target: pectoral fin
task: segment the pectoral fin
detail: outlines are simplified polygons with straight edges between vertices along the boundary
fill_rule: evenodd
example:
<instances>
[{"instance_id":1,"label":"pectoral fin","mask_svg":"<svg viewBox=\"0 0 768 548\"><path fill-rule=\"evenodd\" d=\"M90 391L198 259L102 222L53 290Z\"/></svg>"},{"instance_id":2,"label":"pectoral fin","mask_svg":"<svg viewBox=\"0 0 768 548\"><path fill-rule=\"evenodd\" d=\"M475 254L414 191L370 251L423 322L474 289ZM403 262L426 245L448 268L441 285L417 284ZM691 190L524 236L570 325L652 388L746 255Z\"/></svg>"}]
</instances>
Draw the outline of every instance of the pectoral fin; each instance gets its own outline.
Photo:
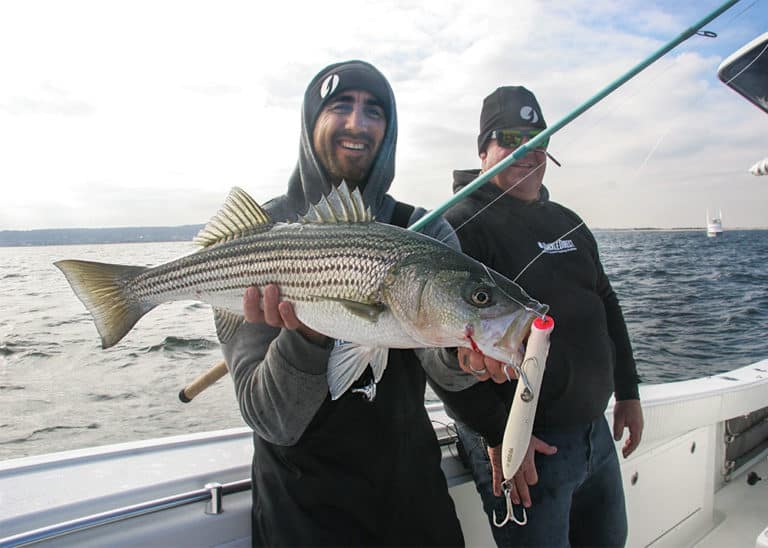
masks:
<instances>
[{"instance_id":1,"label":"pectoral fin","mask_svg":"<svg viewBox=\"0 0 768 548\"><path fill-rule=\"evenodd\" d=\"M381 303L363 303L344 299L323 297L317 297L320 299L330 300L339 303L351 313L356 316L367 321L374 323L378 321L380 315L387 310L387 306Z\"/></svg>"}]
</instances>

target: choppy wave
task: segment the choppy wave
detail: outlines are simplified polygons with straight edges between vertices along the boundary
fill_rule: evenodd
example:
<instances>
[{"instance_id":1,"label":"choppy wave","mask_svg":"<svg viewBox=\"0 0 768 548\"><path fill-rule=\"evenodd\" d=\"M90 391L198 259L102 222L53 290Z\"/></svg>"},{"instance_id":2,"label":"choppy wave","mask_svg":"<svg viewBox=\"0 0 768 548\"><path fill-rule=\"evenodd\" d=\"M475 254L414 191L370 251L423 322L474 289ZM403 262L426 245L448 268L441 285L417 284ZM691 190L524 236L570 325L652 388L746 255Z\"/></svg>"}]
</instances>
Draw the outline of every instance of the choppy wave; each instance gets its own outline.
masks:
<instances>
[{"instance_id":1,"label":"choppy wave","mask_svg":"<svg viewBox=\"0 0 768 548\"><path fill-rule=\"evenodd\" d=\"M768 257L768 231L728 231L722 238L710 239L702 232L630 232L596 231L595 235L600 246L603 263L622 304L640 375L645 382L666 382L714 374L752 363L768 356L768 341L761 335L768 332L768 274L760 257Z\"/></svg>"},{"instance_id":2,"label":"choppy wave","mask_svg":"<svg viewBox=\"0 0 768 548\"><path fill-rule=\"evenodd\" d=\"M73 426L67 425L58 425L35 430L28 434L28 435L0 442L0 445L8 445L24 443L44 436L56 432L74 430L92 430L97 429L100 427L98 423L91 423L87 425L77 425Z\"/></svg>"},{"instance_id":3,"label":"choppy wave","mask_svg":"<svg viewBox=\"0 0 768 548\"><path fill-rule=\"evenodd\" d=\"M23 358L27 359L44 358L50 358L54 356L54 354L40 350L32 350L23 353Z\"/></svg>"},{"instance_id":4,"label":"choppy wave","mask_svg":"<svg viewBox=\"0 0 768 548\"><path fill-rule=\"evenodd\" d=\"M144 352L172 351L185 350L207 350L215 348L219 346L218 341L214 341L204 338L188 338L172 336L168 336L159 344L149 346L144 348Z\"/></svg>"},{"instance_id":5,"label":"choppy wave","mask_svg":"<svg viewBox=\"0 0 768 548\"><path fill-rule=\"evenodd\" d=\"M86 395L90 400L100 402L116 400L125 400L134 399L138 398L138 395L132 392L123 392L125 393L113 394L96 394L90 393Z\"/></svg>"}]
</instances>

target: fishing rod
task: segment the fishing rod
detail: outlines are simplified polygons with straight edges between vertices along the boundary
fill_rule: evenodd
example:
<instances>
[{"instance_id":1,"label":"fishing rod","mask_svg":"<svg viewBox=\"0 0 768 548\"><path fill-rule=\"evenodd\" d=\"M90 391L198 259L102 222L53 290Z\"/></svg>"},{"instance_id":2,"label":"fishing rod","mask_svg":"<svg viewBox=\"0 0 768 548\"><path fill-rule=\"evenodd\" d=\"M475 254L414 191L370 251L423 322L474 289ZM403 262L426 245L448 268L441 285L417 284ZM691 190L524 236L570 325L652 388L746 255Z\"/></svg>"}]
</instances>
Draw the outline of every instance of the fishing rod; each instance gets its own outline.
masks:
<instances>
[{"instance_id":1,"label":"fishing rod","mask_svg":"<svg viewBox=\"0 0 768 548\"><path fill-rule=\"evenodd\" d=\"M740 0L729 0L713 11L652 54L551 126L545 129L529 140L500 162L481 174L470 183L442 204L425 215L408 228L409 230L420 231L427 225L459 201L476 190L494 176L525 156L533 149L578 117L681 43L697 33L700 29L737 3ZM706 36L713 37L713 33L707 33Z\"/></svg>"},{"instance_id":2,"label":"fishing rod","mask_svg":"<svg viewBox=\"0 0 768 548\"><path fill-rule=\"evenodd\" d=\"M704 26L716 18L740 0L729 0L652 54L553 125L547 128L518 148L503 160L479 176L460 191L409 227L409 230L419 231L459 201L474 191L497 174L525 156L540 143L564 127L674 48L695 34ZM221 362L204 373L180 391L179 398L182 402L188 403L197 395L227 373L226 364Z\"/></svg>"}]
</instances>

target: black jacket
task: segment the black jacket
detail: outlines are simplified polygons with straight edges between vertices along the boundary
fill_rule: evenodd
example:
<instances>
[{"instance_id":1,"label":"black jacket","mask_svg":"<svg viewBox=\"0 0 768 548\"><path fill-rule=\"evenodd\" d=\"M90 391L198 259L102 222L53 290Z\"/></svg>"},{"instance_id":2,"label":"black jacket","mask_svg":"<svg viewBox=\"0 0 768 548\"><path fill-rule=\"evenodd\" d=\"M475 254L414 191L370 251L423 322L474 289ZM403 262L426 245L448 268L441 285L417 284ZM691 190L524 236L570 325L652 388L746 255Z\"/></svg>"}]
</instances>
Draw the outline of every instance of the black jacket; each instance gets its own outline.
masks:
<instances>
[{"instance_id":1,"label":"black jacket","mask_svg":"<svg viewBox=\"0 0 768 548\"><path fill-rule=\"evenodd\" d=\"M448 211L445 216L454 227L460 227L458 235L464 252L514 280L523 271L516 281L534 298L549 305L555 324L533 430L581 424L592 421L604 413L608 400L614 391L618 400L637 399L639 380L626 327L618 300L603 269L594 237L585 225L576 228L582 221L573 211L548 200L548 193L543 187L539 200L529 203L504 195L494 184L486 184ZM515 383L482 382L462 392L449 392L436 388L451 414L483 435L491 446L502 441L505 420L514 393ZM454 192L477 178L479 170L454 171Z\"/></svg>"},{"instance_id":2,"label":"black jacket","mask_svg":"<svg viewBox=\"0 0 768 548\"><path fill-rule=\"evenodd\" d=\"M463 544L462 534L440 465L441 453L424 406L425 375L410 350L390 350L387 368L377 387L377 395L373 402L350 390L334 402L327 398L297 443L288 447L272 444L256 435L253 476L254 484L253 532L255 544L267 546L454 546ZM353 388L369 383L373 375L370 368Z\"/></svg>"}]
</instances>

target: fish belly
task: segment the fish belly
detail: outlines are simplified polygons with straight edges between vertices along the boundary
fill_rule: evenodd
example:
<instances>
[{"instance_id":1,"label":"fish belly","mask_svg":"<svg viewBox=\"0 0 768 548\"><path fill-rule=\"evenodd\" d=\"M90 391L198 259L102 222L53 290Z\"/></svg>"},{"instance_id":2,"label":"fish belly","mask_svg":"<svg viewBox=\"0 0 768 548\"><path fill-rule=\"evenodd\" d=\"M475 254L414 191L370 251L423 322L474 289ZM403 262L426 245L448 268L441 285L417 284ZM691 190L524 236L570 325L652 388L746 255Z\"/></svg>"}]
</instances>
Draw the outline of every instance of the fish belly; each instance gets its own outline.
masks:
<instances>
[{"instance_id":1,"label":"fish belly","mask_svg":"<svg viewBox=\"0 0 768 548\"><path fill-rule=\"evenodd\" d=\"M353 342L364 346L396 348L417 348L423 346L415 340L389 310L382 312L376 321L370 321L352 313L340 303L332 301L326 301L315 303L298 303L294 305L297 315L304 324L317 331L335 339Z\"/></svg>"}]
</instances>

